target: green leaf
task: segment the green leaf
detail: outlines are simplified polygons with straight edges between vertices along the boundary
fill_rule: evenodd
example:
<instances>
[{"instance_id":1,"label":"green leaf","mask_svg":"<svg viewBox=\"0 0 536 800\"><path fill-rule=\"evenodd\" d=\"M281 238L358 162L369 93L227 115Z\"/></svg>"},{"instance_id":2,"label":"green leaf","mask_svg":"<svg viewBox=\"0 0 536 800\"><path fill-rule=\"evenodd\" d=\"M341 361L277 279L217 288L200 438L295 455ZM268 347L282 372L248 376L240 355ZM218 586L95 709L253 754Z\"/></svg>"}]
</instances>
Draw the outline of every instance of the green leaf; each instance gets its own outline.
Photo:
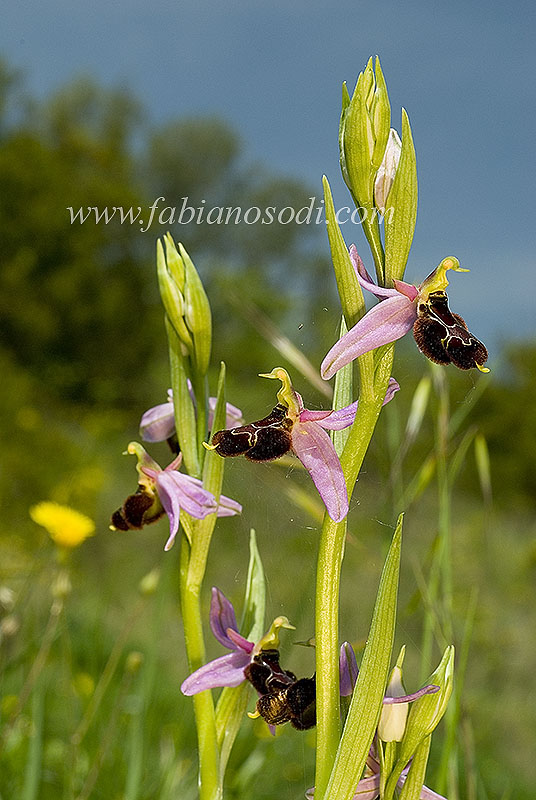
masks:
<instances>
[{"instance_id":1,"label":"green leaf","mask_svg":"<svg viewBox=\"0 0 536 800\"><path fill-rule=\"evenodd\" d=\"M249 641L258 642L264 633L265 617L265 580L263 567L259 551L257 547L255 530L251 529L250 534L250 557L242 618L240 629Z\"/></svg>"},{"instance_id":2,"label":"green leaf","mask_svg":"<svg viewBox=\"0 0 536 800\"><path fill-rule=\"evenodd\" d=\"M364 74L360 74L346 114L344 129L344 150L346 166L353 196L358 204L367 209L371 208L373 204L373 176L371 162L374 146L372 126L367 107L367 97L369 90L373 91L374 81L372 67L369 62Z\"/></svg>"},{"instance_id":3,"label":"green leaf","mask_svg":"<svg viewBox=\"0 0 536 800\"><path fill-rule=\"evenodd\" d=\"M220 496L223 482L225 460L213 450L206 450L203 472L203 484L204 488L211 492L217 500ZM225 363L221 361L217 388L216 403L213 420L212 430L220 430L225 428L226 416L225 382L226 370ZM212 517L216 515L208 515Z\"/></svg>"},{"instance_id":4,"label":"green leaf","mask_svg":"<svg viewBox=\"0 0 536 800\"><path fill-rule=\"evenodd\" d=\"M386 285L391 286L393 279L403 279L415 228L417 210L417 180L416 159L410 125L406 111L402 108L402 146L399 164L394 181L388 196L388 206L385 223L385 275Z\"/></svg>"},{"instance_id":5,"label":"green leaf","mask_svg":"<svg viewBox=\"0 0 536 800\"><path fill-rule=\"evenodd\" d=\"M412 761L408 776L400 793L399 800L419 800L424 782L431 742L431 736L427 736L423 741L416 751Z\"/></svg>"},{"instance_id":6,"label":"green leaf","mask_svg":"<svg viewBox=\"0 0 536 800\"><path fill-rule=\"evenodd\" d=\"M247 709L250 685L246 682L237 687L227 687L223 688L218 700L216 708L216 726L218 747L220 754L219 766L220 782L223 783L225 772L229 757Z\"/></svg>"},{"instance_id":7,"label":"green leaf","mask_svg":"<svg viewBox=\"0 0 536 800\"><path fill-rule=\"evenodd\" d=\"M327 177L323 176L323 182L327 230L331 253L342 310L349 330L364 314L366 310L362 290L358 280L349 255L348 249L337 222L331 189Z\"/></svg>"},{"instance_id":8,"label":"green leaf","mask_svg":"<svg viewBox=\"0 0 536 800\"><path fill-rule=\"evenodd\" d=\"M395 629L403 515L400 515L382 574L371 626L345 726L324 800L351 800L363 770L376 730L388 677Z\"/></svg>"},{"instance_id":9,"label":"green leaf","mask_svg":"<svg viewBox=\"0 0 536 800\"><path fill-rule=\"evenodd\" d=\"M376 88L373 107L373 125L375 141L372 159L372 164L374 172L374 179L383 159L389 136L390 130L391 111L387 87L378 56L376 57L375 68Z\"/></svg>"}]
</instances>

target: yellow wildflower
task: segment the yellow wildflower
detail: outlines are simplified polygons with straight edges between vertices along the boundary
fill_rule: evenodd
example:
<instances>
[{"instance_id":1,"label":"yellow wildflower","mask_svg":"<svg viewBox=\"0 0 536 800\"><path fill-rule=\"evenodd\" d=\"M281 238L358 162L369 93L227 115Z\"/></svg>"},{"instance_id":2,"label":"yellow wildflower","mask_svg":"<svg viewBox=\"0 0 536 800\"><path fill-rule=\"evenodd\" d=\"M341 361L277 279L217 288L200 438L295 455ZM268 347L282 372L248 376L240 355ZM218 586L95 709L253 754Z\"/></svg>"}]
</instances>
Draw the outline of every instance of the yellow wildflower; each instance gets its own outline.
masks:
<instances>
[{"instance_id":1,"label":"yellow wildflower","mask_svg":"<svg viewBox=\"0 0 536 800\"><path fill-rule=\"evenodd\" d=\"M94 534L95 526L92 520L83 514L69 507L50 501L43 501L31 507L29 512L33 521L45 528L55 543L63 547L72 548L79 546L85 539Z\"/></svg>"}]
</instances>

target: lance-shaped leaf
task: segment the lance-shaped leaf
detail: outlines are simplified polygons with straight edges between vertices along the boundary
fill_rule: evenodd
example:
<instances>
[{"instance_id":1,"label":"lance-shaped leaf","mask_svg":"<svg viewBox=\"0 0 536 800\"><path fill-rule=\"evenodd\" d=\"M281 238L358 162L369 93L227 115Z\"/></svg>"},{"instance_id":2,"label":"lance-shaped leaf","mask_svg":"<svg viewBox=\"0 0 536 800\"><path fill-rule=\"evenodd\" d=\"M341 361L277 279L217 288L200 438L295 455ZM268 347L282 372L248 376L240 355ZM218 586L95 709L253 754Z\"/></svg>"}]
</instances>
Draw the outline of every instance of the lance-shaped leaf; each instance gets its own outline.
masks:
<instances>
[{"instance_id":1,"label":"lance-shaped leaf","mask_svg":"<svg viewBox=\"0 0 536 800\"><path fill-rule=\"evenodd\" d=\"M391 286L394 279L402 280L404 274L414 233L417 211L417 181L416 158L409 120L406 111L402 108L402 147L399 162L394 181L390 190L388 199L390 212L390 216L386 217L385 234L385 277L386 285Z\"/></svg>"},{"instance_id":2,"label":"lance-shaped leaf","mask_svg":"<svg viewBox=\"0 0 536 800\"><path fill-rule=\"evenodd\" d=\"M350 257L348 249L337 221L331 190L327 177L323 176L323 183L325 203L326 223L333 265L342 309L348 328L352 327L364 314L366 310L363 293Z\"/></svg>"},{"instance_id":3,"label":"lance-shaped leaf","mask_svg":"<svg viewBox=\"0 0 536 800\"><path fill-rule=\"evenodd\" d=\"M389 670L395 629L403 515L400 515L387 558L383 570L369 634L346 722L324 800L351 800L363 770L374 736L382 707Z\"/></svg>"}]
</instances>

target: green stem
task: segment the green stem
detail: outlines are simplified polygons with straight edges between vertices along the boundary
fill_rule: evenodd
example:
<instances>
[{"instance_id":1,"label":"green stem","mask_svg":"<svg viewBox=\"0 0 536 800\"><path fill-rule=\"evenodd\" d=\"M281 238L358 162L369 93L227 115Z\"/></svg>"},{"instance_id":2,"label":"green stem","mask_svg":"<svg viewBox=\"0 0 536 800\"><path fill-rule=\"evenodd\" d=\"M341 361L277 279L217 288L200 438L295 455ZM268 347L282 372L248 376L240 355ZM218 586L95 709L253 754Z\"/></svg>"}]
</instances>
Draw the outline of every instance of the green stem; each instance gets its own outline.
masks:
<instances>
[{"instance_id":1,"label":"green stem","mask_svg":"<svg viewBox=\"0 0 536 800\"><path fill-rule=\"evenodd\" d=\"M378 283L381 287L385 285L385 255L379 231L379 225L376 215L372 221L367 218L363 220L363 229L371 250L374 261ZM371 207L371 212L375 211L374 207Z\"/></svg>"},{"instance_id":2,"label":"green stem","mask_svg":"<svg viewBox=\"0 0 536 800\"><path fill-rule=\"evenodd\" d=\"M324 518L319 547L317 570L315 624L317 710L317 730L315 796L318 800L323 798L334 762L340 735L338 658L339 654L339 598L340 576L346 532L346 520L336 523L326 514ZM392 367L393 353L392 348L383 358L377 368L375 384L375 397L372 401L361 397L356 417L341 458L341 464L346 480L349 498L352 493L381 409Z\"/></svg>"},{"instance_id":3,"label":"green stem","mask_svg":"<svg viewBox=\"0 0 536 800\"><path fill-rule=\"evenodd\" d=\"M194 558L194 552L199 548L190 548L184 533L181 543L180 579L182 614L186 648L190 670L194 671L204 664L206 660L200 600L201 586L208 548L201 548L200 559ZM218 754L214 704L211 692L207 690L193 696L198 741L199 757L199 800L215 800L222 797L222 789L219 777L219 759Z\"/></svg>"},{"instance_id":4,"label":"green stem","mask_svg":"<svg viewBox=\"0 0 536 800\"><path fill-rule=\"evenodd\" d=\"M201 375L194 369L192 380L195 398L196 398L196 427L198 447L198 454L201 472L206 451L202 444L205 440L207 435L207 384L206 377Z\"/></svg>"}]
</instances>

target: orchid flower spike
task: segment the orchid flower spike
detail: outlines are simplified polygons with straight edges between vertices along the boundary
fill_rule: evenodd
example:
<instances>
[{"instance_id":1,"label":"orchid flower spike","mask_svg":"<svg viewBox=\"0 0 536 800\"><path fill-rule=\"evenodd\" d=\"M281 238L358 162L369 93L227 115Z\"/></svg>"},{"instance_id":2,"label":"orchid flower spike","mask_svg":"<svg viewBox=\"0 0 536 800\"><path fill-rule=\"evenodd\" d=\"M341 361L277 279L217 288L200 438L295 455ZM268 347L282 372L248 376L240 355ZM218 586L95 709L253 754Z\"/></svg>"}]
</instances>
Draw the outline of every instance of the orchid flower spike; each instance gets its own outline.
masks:
<instances>
[{"instance_id":1,"label":"orchid flower spike","mask_svg":"<svg viewBox=\"0 0 536 800\"><path fill-rule=\"evenodd\" d=\"M181 690L184 695L191 696L207 689L222 687L237 687L247 679L245 672L246 668L253 663L256 656L263 650L277 649L279 645L279 632L280 628L294 629L285 616L276 617L267 633L257 643L246 640L239 632L233 605L218 588L213 587L210 610L210 627L215 638L231 652L209 662L191 674L181 685Z\"/></svg>"},{"instance_id":2,"label":"orchid flower spike","mask_svg":"<svg viewBox=\"0 0 536 800\"><path fill-rule=\"evenodd\" d=\"M175 433L175 422L173 400L173 393L170 388L167 393L168 397L167 402L148 409L142 416L140 423L140 435L144 441L153 442L159 442L169 440ZM230 428L240 424L243 419L241 410L230 403L226 403L226 426ZM212 429L213 418L217 399L213 397L208 397L208 430ZM188 380L192 400L195 399L191 388L191 384Z\"/></svg>"},{"instance_id":3,"label":"orchid flower spike","mask_svg":"<svg viewBox=\"0 0 536 800\"><path fill-rule=\"evenodd\" d=\"M156 521L166 513L170 524L170 534L164 549L169 550L173 545L179 526L180 509L200 520L213 512L220 516L230 516L242 512L241 504L221 494L218 502L212 493L204 489L200 480L178 471L182 461L182 454L178 455L165 469L161 468L137 442L132 442L128 445L127 453L137 455L138 487L134 494L129 495L121 507L112 516L110 528L114 530L136 530Z\"/></svg>"},{"instance_id":4,"label":"orchid flower spike","mask_svg":"<svg viewBox=\"0 0 536 800\"><path fill-rule=\"evenodd\" d=\"M488 356L486 348L468 329L462 317L450 311L446 291L448 284L446 273L450 269L457 272L466 272L455 257L448 257L417 287L396 279L394 289L375 286L353 244L348 251L360 284L381 301L370 310L328 352L321 366L321 375L326 381L344 366L365 353L401 338L412 328L416 343L420 351L435 363L446 365L450 363L461 369L466 370L476 367L482 372L490 372L484 365Z\"/></svg>"},{"instance_id":5,"label":"orchid flower spike","mask_svg":"<svg viewBox=\"0 0 536 800\"><path fill-rule=\"evenodd\" d=\"M258 462L274 460L291 451L297 456L309 473L326 507L329 516L337 523L348 514L348 499L345 479L336 451L326 430L341 430L353 424L357 409L357 401L339 410L309 410L304 407L302 397L293 389L289 375L285 369L278 367L260 377L280 380L282 385L277 395L278 403L267 417L246 425L216 432L207 448L214 449L220 456L229 457L244 455L249 460ZM391 378L383 404L390 401L400 386Z\"/></svg>"}]
</instances>

